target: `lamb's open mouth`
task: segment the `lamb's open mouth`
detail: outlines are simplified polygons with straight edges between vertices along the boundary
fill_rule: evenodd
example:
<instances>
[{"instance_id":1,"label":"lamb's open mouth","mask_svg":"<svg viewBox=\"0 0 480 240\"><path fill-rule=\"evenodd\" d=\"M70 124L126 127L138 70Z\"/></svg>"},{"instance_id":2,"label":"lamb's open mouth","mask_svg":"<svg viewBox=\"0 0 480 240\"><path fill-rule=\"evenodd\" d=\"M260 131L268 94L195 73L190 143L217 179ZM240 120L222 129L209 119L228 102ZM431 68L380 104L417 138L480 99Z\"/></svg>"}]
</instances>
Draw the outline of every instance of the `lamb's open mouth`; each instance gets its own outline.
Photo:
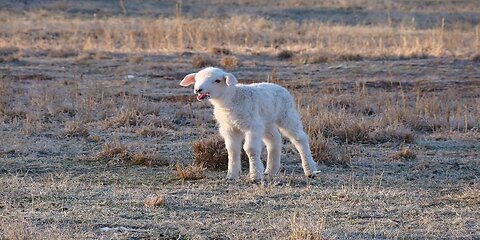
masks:
<instances>
[{"instance_id":1,"label":"lamb's open mouth","mask_svg":"<svg viewBox=\"0 0 480 240\"><path fill-rule=\"evenodd\" d=\"M202 100L206 99L210 97L210 94L208 93L202 93L197 95L197 100L200 101L204 101Z\"/></svg>"}]
</instances>

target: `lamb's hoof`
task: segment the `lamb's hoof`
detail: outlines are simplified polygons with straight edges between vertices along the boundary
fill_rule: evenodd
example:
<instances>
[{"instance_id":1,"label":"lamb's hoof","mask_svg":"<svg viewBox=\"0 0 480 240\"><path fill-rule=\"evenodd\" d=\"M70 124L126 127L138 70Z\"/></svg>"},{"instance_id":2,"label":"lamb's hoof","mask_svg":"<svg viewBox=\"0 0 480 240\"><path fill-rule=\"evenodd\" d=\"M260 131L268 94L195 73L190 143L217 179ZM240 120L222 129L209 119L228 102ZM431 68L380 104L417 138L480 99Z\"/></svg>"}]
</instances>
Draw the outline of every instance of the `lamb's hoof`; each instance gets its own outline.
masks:
<instances>
[{"instance_id":1,"label":"lamb's hoof","mask_svg":"<svg viewBox=\"0 0 480 240\"><path fill-rule=\"evenodd\" d=\"M262 184L263 180L262 178L249 178L249 182L253 184L260 185L258 184Z\"/></svg>"},{"instance_id":2,"label":"lamb's hoof","mask_svg":"<svg viewBox=\"0 0 480 240\"><path fill-rule=\"evenodd\" d=\"M305 172L305 176L311 179L313 179L318 175L320 171L315 171L306 173Z\"/></svg>"},{"instance_id":3,"label":"lamb's hoof","mask_svg":"<svg viewBox=\"0 0 480 240\"><path fill-rule=\"evenodd\" d=\"M226 180L237 180L240 176L240 174L238 174L228 173L226 176Z\"/></svg>"},{"instance_id":4,"label":"lamb's hoof","mask_svg":"<svg viewBox=\"0 0 480 240\"><path fill-rule=\"evenodd\" d=\"M251 183L255 183L256 184L261 183L263 179L263 175L253 175L255 176L250 175L249 180Z\"/></svg>"},{"instance_id":5,"label":"lamb's hoof","mask_svg":"<svg viewBox=\"0 0 480 240\"><path fill-rule=\"evenodd\" d=\"M272 176L272 177L278 174L279 170L280 169L276 170L273 170L267 169L264 174L266 176Z\"/></svg>"}]
</instances>

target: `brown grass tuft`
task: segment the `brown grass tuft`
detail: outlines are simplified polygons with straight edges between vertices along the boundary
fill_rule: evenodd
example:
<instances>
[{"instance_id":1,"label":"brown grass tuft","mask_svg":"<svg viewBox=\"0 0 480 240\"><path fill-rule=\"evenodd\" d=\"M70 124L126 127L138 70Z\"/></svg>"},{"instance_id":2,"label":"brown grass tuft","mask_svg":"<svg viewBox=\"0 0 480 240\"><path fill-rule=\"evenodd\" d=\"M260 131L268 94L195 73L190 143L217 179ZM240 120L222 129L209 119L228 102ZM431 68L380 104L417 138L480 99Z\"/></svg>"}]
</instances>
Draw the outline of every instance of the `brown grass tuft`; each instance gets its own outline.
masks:
<instances>
[{"instance_id":1,"label":"brown grass tuft","mask_svg":"<svg viewBox=\"0 0 480 240\"><path fill-rule=\"evenodd\" d=\"M91 135L87 137L87 140L91 142L100 142L105 141L101 136L97 135Z\"/></svg>"},{"instance_id":2,"label":"brown grass tuft","mask_svg":"<svg viewBox=\"0 0 480 240\"><path fill-rule=\"evenodd\" d=\"M145 137L160 137L164 136L167 132L167 129L153 126L148 125L150 126L144 126L137 130L137 134L140 136Z\"/></svg>"},{"instance_id":3,"label":"brown grass tuft","mask_svg":"<svg viewBox=\"0 0 480 240\"><path fill-rule=\"evenodd\" d=\"M238 66L238 62L236 57L234 56L226 56L221 59L220 64L224 69L230 71L235 70Z\"/></svg>"},{"instance_id":4,"label":"brown grass tuft","mask_svg":"<svg viewBox=\"0 0 480 240\"><path fill-rule=\"evenodd\" d=\"M144 57L143 55L133 55L129 57L128 60L130 64L140 64L142 61L143 63Z\"/></svg>"},{"instance_id":5,"label":"brown grass tuft","mask_svg":"<svg viewBox=\"0 0 480 240\"><path fill-rule=\"evenodd\" d=\"M479 189L471 188L472 189L467 189L459 193L453 194L454 195L449 195L442 197L442 200L446 200L456 202L457 204L460 203L476 206L480 205L480 191Z\"/></svg>"},{"instance_id":6,"label":"brown grass tuft","mask_svg":"<svg viewBox=\"0 0 480 240\"><path fill-rule=\"evenodd\" d=\"M476 62L480 62L480 54L477 54L472 57L472 61Z\"/></svg>"},{"instance_id":7,"label":"brown grass tuft","mask_svg":"<svg viewBox=\"0 0 480 240\"><path fill-rule=\"evenodd\" d=\"M220 55L230 55L232 52L228 49L227 48L214 47L211 49L211 53L213 54Z\"/></svg>"},{"instance_id":8,"label":"brown grass tuft","mask_svg":"<svg viewBox=\"0 0 480 240\"><path fill-rule=\"evenodd\" d=\"M7 56L15 54L19 52L19 48L15 47L4 47L0 48L0 56Z\"/></svg>"},{"instance_id":9,"label":"brown grass tuft","mask_svg":"<svg viewBox=\"0 0 480 240\"><path fill-rule=\"evenodd\" d=\"M68 238L64 230L60 229L57 224L52 224L48 226L39 225L37 222L24 214L19 214L15 211L11 211L7 214L3 215L4 211L0 222L0 239L11 240L20 240L33 239L37 240L58 239L64 239ZM74 236L70 236L71 239Z\"/></svg>"},{"instance_id":10,"label":"brown grass tuft","mask_svg":"<svg viewBox=\"0 0 480 240\"><path fill-rule=\"evenodd\" d=\"M65 138L80 137L89 137L89 132L87 128L84 123L78 122L67 122L65 125L65 129L61 132L60 136Z\"/></svg>"},{"instance_id":11,"label":"brown grass tuft","mask_svg":"<svg viewBox=\"0 0 480 240\"><path fill-rule=\"evenodd\" d=\"M301 56L298 57L298 62L302 64L309 64L328 63L333 62L334 60L331 55L320 53L316 53L312 54L305 54Z\"/></svg>"},{"instance_id":12,"label":"brown grass tuft","mask_svg":"<svg viewBox=\"0 0 480 240\"><path fill-rule=\"evenodd\" d=\"M337 57L338 60L343 61L359 61L363 60L363 57L359 54L342 54Z\"/></svg>"},{"instance_id":13,"label":"brown grass tuft","mask_svg":"<svg viewBox=\"0 0 480 240\"><path fill-rule=\"evenodd\" d=\"M324 239L321 234L314 230L301 227L298 227L298 226L294 228L293 227L290 237L291 240L322 240Z\"/></svg>"},{"instance_id":14,"label":"brown grass tuft","mask_svg":"<svg viewBox=\"0 0 480 240\"><path fill-rule=\"evenodd\" d=\"M132 155L130 160L133 165L150 166L168 166L169 164L168 160L167 160L160 155L161 154L150 152L137 152Z\"/></svg>"},{"instance_id":15,"label":"brown grass tuft","mask_svg":"<svg viewBox=\"0 0 480 240\"><path fill-rule=\"evenodd\" d=\"M11 62L18 61L19 59L19 49L16 47L2 47L4 48L0 48L0 63L5 62Z\"/></svg>"},{"instance_id":16,"label":"brown grass tuft","mask_svg":"<svg viewBox=\"0 0 480 240\"><path fill-rule=\"evenodd\" d=\"M96 160L105 161L109 163L112 162L128 162L130 161L132 157L132 153L130 153L125 145L119 142L115 142L111 143L105 143L102 150L98 153L95 157Z\"/></svg>"},{"instance_id":17,"label":"brown grass tuft","mask_svg":"<svg viewBox=\"0 0 480 240\"><path fill-rule=\"evenodd\" d=\"M0 116L4 116L9 114L8 113L10 108L10 102L12 101L12 97L14 93L13 90L12 85L13 87L13 81L9 78L1 76L0 77Z\"/></svg>"},{"instance_id":18,"label":"brown grass tuft","mask_svg":"<svg viewBox=\"0 0 480 240\"><path fill-rule=\"evenodd\" d=\"M227 163L228 158L228 154L226 150L224 141L221 137L217 136L216 137L195 141L192 145L193 150L194 154L194 163L205 167L208 169L214 169L223 170L227 169L228 161Z\"/></svg>"},{"instance_id":19,"label":"brown grass tuft","mask_svg":"<svg viewBox=\"0 0 480 240\"><path fill-rule=\"evenodd\" d=\"M125 110L123 111L122 111L117 115L105 120L102 125L106 129L110 128L114 128L130 126L135 126L139 123L140 119L140 114L138 111L134 110Z\"/></svg>"},{"instance_id":20,"label":"brown grass tuft","mask_svg":"<svg viewBox=\"0 0 480 240\"><path fill-rule=\"evenodd\" d=\"M192 59L192 66L195 68L202 68L216 65L215 61L209 57L204 55L194 55Z\"/></svg>"},{"instance_id":21,"label":"brown grass tuft","mask_svg":"<svg viewBox=\"0 0 480 240\"><path fill-rule=\"evenodd\" d=\"M200 140L193 142L192 146L194 154L194 163L201 165L208 169L215 170L226 170L228 166L228 153L225 147L225 143L222 137L218 136L214 136L216 137ZM241 161L247 164L248 160L246 153L242 150Z\"/></svg>"},{"instance_id":22,"label":"brown grass tuft","mask_svg":"<svg viewBox=\"0 0 480 240\"><path fill-rule=\"evenodd\" d=\"M405 148L402 149L402 150L391 155L390 158L396 160L411 160L416 159L416 153L411 150L407 147Z\"/></svg>"},{"instance_id":23,"label":"brown grass tuft","mask_svg":"<svg viewBox=\"0 0 480 240\"><path fill-rule=\"evenodd\" d=\"M77 57L78 55L78 51L71 49L53 49L48 51L48 56L54 58L64 58Z\"/></svg>"},{"instance_id":24,"label":"brown grass tuft","mask_svg":"<svg viewBox=\"0 0 480 240\"><path fill-rule=\"evenodd\" d=\"M165 166L169 165L169 161L162 157L157 153L153 152L141 151L136 152L130 151L128 149L125 145L119 142L115 142L111 143L105 143L102 150L93 158L98 161L104 161L108 163L121 163L134 165L149 166Z\"/></svg>"},{"instance_id":25,"label":"brown grass tuft","mask_svg":"<svg viewBox=\"0 0 480 240\"><path fill-rule=\"evenodd\" d=\"M280 51L277 55L277 58L281 60L286 60L291 59L294 55L294 53L292 51L288 50L284 50Z\"/></svg>"},{"instance_id":26,"label":"brown grass tuft","mask_svg":"<svg viewBox=\"0 0 480 240\"><path fill-rule=\"evenodd\" d=\"M315 137L316 138L311 138L310 146L312 154L313 159L317 162L321 164L330 165L337 165L347 167L351 165L351 157L349 153L347 148L334 143L334 140L329 141L322 138L319 139Z\"/></svg>"},{"instance_id":27,"label":"brown grass tuft","mask_svg":"<svg viewBox=\"0 0 480 240\"><path fill-rule=\"evenodd\" d=\"M201 179L205 177L205 167L199 164L191 164L185 167L184 165L178 162L177 162L175 166L174 176L179 179L183 181L190 180L196 180Z\"/></svg>"},{"instance_id":28,"label":"brown grass tuft","mask_svg":"<svg viewBox=\"0 0 480 240\"><path fill-rule=\"evenodd\" d=\"M378 129L370 133L369 134L370 142L396 142L411 143L415 142L416 136L416 134L410 129L406 127L398 125L395 125L391 126L387 126L386 128L382 129Z\"/></svg>"},{"instance_id":29,"label":"brown grass tuft","mask_svg":"<svg viewBox=\"0 0 480 240\"><path fill-rule=\"evenodd\" d=\"M166 204L166 200L165 196L159 196L155 194L155 195L150 196L145 199L144 204L147 207L151 208L160 207L164 207Z\"/></svg>"},{"instance_id":30,"label":"brown grass tuft","mask_svg":"<svg viewBox=\"0 0 480 240\"><path fill-rule=\"evenodd\" d=\"M53 77L47 75L41 74L19 74L21 75L16 75L15 78L17 78L19 80L27 80L40 81L49 80L53 80Z\"/></svg>"},{"instance_id":31,"label":"brown grass tuft","mask_svg":"<svg viewBox=\"0 0 480 240\"><path fill-rule=\"evenodd\" d=\"M297 220L297 218L299 218L297 213L294 213L293 217L291 220L291 230L290 239L293 240L321 240L325 239L322 235L322 231L324 228L324 221L319 222L317 226L313 226L317 224L312 224L312 222L308 219ZM307 217L303 217L301 218L305 218Z\"/></svg>"}]
</instances>

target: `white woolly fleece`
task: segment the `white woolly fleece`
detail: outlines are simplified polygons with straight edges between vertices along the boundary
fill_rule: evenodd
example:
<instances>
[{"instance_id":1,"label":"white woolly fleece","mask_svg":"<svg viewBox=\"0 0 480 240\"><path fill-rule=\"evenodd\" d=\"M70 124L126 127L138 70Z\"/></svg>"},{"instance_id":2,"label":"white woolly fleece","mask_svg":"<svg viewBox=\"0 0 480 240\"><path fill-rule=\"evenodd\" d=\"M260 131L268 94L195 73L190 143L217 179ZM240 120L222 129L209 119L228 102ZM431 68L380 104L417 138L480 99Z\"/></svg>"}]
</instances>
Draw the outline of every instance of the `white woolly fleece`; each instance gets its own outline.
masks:
<instances>
[{"instance_id":1,"label":"white woolly fleece","mask_svg":"<svg viewBox=\"0 0 480 240\"><path fill-rule=\"evenodd\" d=\"M249 157L250 175L251 180L258 181L263 178L263 174L274 175L278 173L281 167L280 161L281 149L281 137L280 132L288 138L295 145L301 156L303 169L306 176L313 177L317 167L312 158L308 142L308 138L304 131L299 115L296 110L293 98L286 88L270 83L262 83L245 85L237 83L237 79L233 75L218 68L208 67L197 73L188 74L179 84L185 87L195 83L194 91L199 101L208 99L214 107L214 115L220 127L220 133L224 137L228 154L228 166L227 179L236 179L240 176L241 170L240 159L243 139L245 141L243 147ZM267 167L265 171L260 157L263 141L267 148Z\"/></svg>"}]
</instances>

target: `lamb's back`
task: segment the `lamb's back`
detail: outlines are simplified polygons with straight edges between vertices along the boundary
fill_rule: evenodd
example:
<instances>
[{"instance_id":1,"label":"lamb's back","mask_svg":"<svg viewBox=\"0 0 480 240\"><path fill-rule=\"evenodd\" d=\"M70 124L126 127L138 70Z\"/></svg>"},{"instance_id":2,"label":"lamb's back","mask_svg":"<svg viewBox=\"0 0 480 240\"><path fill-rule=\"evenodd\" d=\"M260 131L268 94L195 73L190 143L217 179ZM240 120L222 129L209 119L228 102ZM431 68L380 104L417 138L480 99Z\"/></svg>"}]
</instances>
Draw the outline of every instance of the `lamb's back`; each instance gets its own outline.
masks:
<instances>
[{"instance_id":1,"label":"lamb's back","mask_svg":"<svg viewBox=\"0 0 480 240\"><path fill-rule=\"evenodd\" d=\"M245 107L250 109L254 112L258 112L260 116L266 123L271 122L276 122L280 118L285 115L286 111L291 111L292 108L294 108L294 103L293 99L288 90L283 87L276 84L270 83L253 83L255 84L241 85L238 86L242 93L243 97L245 97L245 103L250 106Z\"/></svg>"}]
</instances>

